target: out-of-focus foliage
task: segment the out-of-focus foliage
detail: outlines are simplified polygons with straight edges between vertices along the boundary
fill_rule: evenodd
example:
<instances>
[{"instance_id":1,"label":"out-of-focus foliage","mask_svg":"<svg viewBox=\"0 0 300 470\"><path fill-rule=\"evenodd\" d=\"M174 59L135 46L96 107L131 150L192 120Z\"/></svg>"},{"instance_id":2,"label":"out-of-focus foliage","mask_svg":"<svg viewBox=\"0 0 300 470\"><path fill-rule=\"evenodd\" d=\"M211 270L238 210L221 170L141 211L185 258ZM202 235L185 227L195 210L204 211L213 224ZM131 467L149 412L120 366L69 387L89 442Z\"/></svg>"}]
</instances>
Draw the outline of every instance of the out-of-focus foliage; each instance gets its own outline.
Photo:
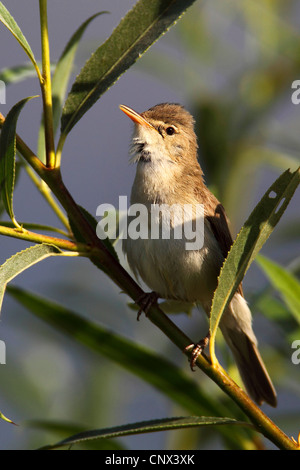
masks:
<instances>
[{"instance_id":1,"label":"out-of-focus foliage","mask_svg":"<svg viewBox=\"0 0 300 470\"><path fill-rule=\"evenodd\" d=\"M168 38L168 47L172 43L180 60L166 48L150 53L143 58L140 65L146 71L160 77L180 90L184 86L189 107L196 119L196 127L199 139L200 161L208 182L222 201L233 220L244 211L244 203L255 188L253 184L262 168L268 167L274 170L295 169L299 162L299 148L297 122L295 115L297 111L291 102L292 82L300 76L300 38L297 32L298 8L295 1L231 1L219 2L215 0L202 4L198 3L188 11L185 17Z\"/></svg>"}]
</instances>

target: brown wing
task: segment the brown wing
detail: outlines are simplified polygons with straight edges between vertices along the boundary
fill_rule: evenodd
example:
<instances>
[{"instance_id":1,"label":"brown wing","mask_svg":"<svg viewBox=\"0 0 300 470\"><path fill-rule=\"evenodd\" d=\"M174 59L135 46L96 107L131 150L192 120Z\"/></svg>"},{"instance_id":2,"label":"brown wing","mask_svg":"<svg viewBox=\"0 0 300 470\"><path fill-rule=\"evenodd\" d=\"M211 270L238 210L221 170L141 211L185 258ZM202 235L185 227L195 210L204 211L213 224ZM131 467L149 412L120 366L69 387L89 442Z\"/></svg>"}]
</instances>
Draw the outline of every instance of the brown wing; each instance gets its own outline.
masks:
<instances>
[{"instance_id":1,"label":"brown wing","mask_svg":"<svg viewBox=\"0 0 300 470\"><path fill-rule=\"evenodd\" d=\"M199 167L194 170L193 177L197 176L198 183L194 188L194 195L200 203L204 204L205 216L219 245L225 259L233 243L232 235L231 235L229 227L229 221L226 215L224 208L218 200L208 189L205 185L202 176L202 169ZM237 292L243 296L242 283L238 286Z\"/></svg>"},{"instance_id":2,"label":"brown wing","mask_svg":"<svg viewBox=\"0 0 300 470\"><path fill-rule=\"evenodd\" d=\"M226 258L233 242L229 227L229 222L227 217L225 211L224 207L219 203L215 207L214 213L210 209L206 217L209 222L215 237L218 242L222 252L224 258ZM237 291L243 296L242 283L238 287Z\"/></svg>"}]
</instances>

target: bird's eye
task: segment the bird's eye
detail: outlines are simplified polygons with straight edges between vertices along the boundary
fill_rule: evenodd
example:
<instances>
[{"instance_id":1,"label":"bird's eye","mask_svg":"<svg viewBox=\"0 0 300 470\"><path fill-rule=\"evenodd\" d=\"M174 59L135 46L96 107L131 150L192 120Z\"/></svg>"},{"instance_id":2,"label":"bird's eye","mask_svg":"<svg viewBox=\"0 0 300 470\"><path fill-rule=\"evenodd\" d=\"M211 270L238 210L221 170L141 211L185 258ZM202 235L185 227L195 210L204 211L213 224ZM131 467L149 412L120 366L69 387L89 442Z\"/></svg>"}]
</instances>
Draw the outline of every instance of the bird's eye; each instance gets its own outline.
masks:
<instances>
[{"instance_id":1,"label":"bird's eye","mask_svg":"<svg viewBox=\"0 0 300 470\"><path fill-rule=\"evenodd\" d=\"M167 135L171 135L170 136L174 134L175 132L175 131L174 127L170 126L171 127L167 127L166 130Z\"/></svg>"}]
</instances>

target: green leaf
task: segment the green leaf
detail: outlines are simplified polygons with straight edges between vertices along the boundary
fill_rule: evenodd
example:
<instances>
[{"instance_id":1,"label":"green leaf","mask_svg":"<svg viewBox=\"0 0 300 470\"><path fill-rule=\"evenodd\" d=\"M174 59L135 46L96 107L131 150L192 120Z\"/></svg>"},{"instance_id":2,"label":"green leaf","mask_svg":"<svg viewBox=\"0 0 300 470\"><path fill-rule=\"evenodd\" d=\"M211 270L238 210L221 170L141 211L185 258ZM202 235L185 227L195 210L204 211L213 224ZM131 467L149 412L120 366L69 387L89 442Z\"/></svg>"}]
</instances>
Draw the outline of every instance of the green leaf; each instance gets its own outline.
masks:
<instances>
[{"instance_id":1,"label":"green leaf","mask_svg":"<svg viewBox=\"0 0 300 470\"><path fill-rule=\"evenodd\" d=\"M15 179L15 167L16 145L16 128L19 115L26 102L35 97L28 97L19 102L11 109L6 118L2 128L0 139L0 187L5 208L8 214L16 227L20 227L15 218L13 208L13 195Z\"/></svg>"},{"instance_id":2,"label":"green leaf","mask_svg":"<svg viewBox=\"0 0 300 470\"><path fill-rule=\"evenodd\" d=\"M261 155L261 160L262 160L275 168L277 168L281 171L287 168L291 168L293 170L297 169L299 162L299 157L296 157L290 154L274 150L274 149L253 146L247 153L246 159L247 158L251 160L255 158L254 153L257 155Z\"/></svg>"},{"instance_id":3,"label":"green leaf","mask_svg":"<svg viewBox=\"0 0 300 470\"><path fill-rule=\"evenodd\" d=\"M76 341L82 344L122 366L142 379L153 385L181 405L193 410L193 413L200 414L207 412L219 414L220 410L215 408L211 399L202 392L195 383L184 375L181 370L169 361L165 360L158 355L149 351L145 348L108 330L103 327L84 318L62 306L17 287L9 286L8 293L36 316L71 337Z\"/></svg>"},{"instance_id":4,"label":"green leaf","mask_svg":"<svg viewBox=\"0 0 300 470\"><path fill-rule=\"evenodd\" d=\"M19 176L21 172L21 163L20 161L16 161L15 168L15 179L14 184L16 187L16 183L18 180ZM5 210L3 199L1 196L1 172L0 174L0 219L2 215L2 214ZM12 224L13 228L15 227L15 224L11 222L5 222L5 224ZM3 221L1 221L2 226L3 225ZM0 161L1 159L1 153L0 155ZM1 134L0 137L1 139ZM0 164L1 166L1 162Z\"/></svg>"},{"instance_id":5,"label":"green leaf","mask_svg":"<svg viewBox=\"0 0 300 470\"><path fill-rule=\"evenodd\" d=\"M127 436L145 433L166 431L203 426L222 425L227 425L229 424L249 426L249 423L236 421L235 419L218 417L196 416L192 416L188 417L177 417L167 418L131 423L126 425L103 429L99 429L81 432L55 444L43 447L42 450L48 450L71 445L77 444L83 441L98 439L104 439Z\"/></svg>"},{"instance_id":6,"label":"green leaf","mask_svg":"<svg viewBox=\"0 0 300 470\"><path fill-rule=\"evenodd\" d=\"M196 0L151 0L139 0L121 21L112 34L95 52L90 58L80 72L75 81L69 94L63 109L61 126L62 142L73 127L78 121L110 86L151 46L183 13Z\"/></svg>"},{"instance_id":7,"label":"green leaf","mask_svg":"<svg viewBox=\"0 0 300 470\"><path fill-rule=\"evenodd\" d=\"M186 376L179 367L159 355L148 350L144 347L138 345L84 318L64 307L14 286L8 286L8 293L38 318L53 326L56 330L61 331L69 336L74 340L115 362L144 381L153 386L183 408L196 415L209 414L223 416L228 415L228 408L221 403L214 400L211 394L207 394L199 388L198 384ZM229 432L225 429L220 431L234 448L243 448L245 440L250 436L233 430ZM237 413L236 407L229 413ZM240 420L240 413L236 415Z\"/></svg>"},{"instance_id":8,"label":"green leaf","mask_svg":"<svg viewBox=\"0 0 300 470\"><path fill-rule=\"evenodd\" d=\"M7 68L1 70L0 75L0 80L4 81L6 86L13 83L17 83L28 78L36 77L36 73L32 63L26 63L20 65L14 66Z\"/></svg>"},{"instance_id":9,"label":"green leaf","mask_svg":"<svg viewBox=\"0 0 300 470\"><path fill-rule=\"evenodd\" d=\"M1 411L0 414L0 419L1 419L11 424L17 424L15 423L4 415Z\"/></svg>"},{"instance_id":10,"label":"green leaf","mask_svg":"<svg viewBox=\"0 0 300 470\"><path fill-rule=\"evenodd\" d=\"M300 181L300 168L294 172L286 171L274 182L254 209L238 235L222 267L218 282L218 286L214 295L210 318L210 330L211 334L210 345L210 351L212 360L216 362L214 348L216 332L222 315L230 302L245 274L253 260L276 226L290 201Z\"/></svg>"},{"instance_id":11,"label":"green leaf","mask_svg":"<svg viewBox=\"0 0 300 470\"><path fill-rule=\"evenodd\" d=\"M292 315L290 310L281 299L274 296L274 289L269 285L262 290L262 291L255 294L252 298L250 304L250 308L252 312L258 311L266 318L270 320L274 324L275 324L280 328L282 337L285 338L287 344L291 344L291 337L300 338L300 326Z\"/></svg>"},{"instance_id":12,"label":"green leaf","mask_svg":"<svg viewBox=\"0 0 300 470\"><path fill-rule=\"evenodd\" d=\"M61 114L62 107L68 84L73 68L74 60L80 40L86 29L93 19L107 12L98 12L86 20L76 31L69 40L58 61L53 74L52 81L53 118L54 133L57 130ZM43 161L45 161L45 149L44 126L42 119L38 141L38 152L39 158Z\"/></svg>"},{"instance_id":13,"label":"green leaf","mask_svg":"<svg viewBox=\"0 0 300 470\"><path fill-rule=\"evenodd\" d=\"M267 276L271 283L274 288L277 289L285 303L291 312L298 323L300 324L300 283L296 277L290 272L286 269L273 261L261 255L256 256L256 261L261 268Z\"/></svg>"},{"instance_id":14,"label":"green leaf","mask_svg":"<svg viewBox=\"0 0 300 470\"><path fill-rule=\"evenodd\" d=\"M70 422L59 421L49 420L32 420L21 423L24 425L28 428L36 429L47 432L47 436L50 433L58 435L61 440L63 436L67 437L71 435L81 433L89 430L88 429L87 426ZM101 441L87 441L84 445L84 450L126 450L125 446L120 443L117 439L104 439Z\"/></svg>"},{"instance_id":15,"label":"green leaf","mask_svg":"<svg viewBox=\"0 0 300 470\"><path fill-rule=\"evenodd\" d=\"M15 254L11 258L7 259L5 263L0 267L0 312L2 305L3 299L7 285L12 279L24 271L28 268L42 260L50 256L58 255L63 253L60 249L53 245L47 244L38 244L40 245L35 245Z\"/></svg>"},{"instance_id":16,"label":"green leaf","mask_svg":"<svg viewBox=\"0 0 300 470\"><path fill-rule=\"evenodd\" d=\"M10 31L18 41L30 59L34 66L38 74L39 78L42 78L37 64L32 50L30 46L18 25L12 16L0 0L0 20Z\"/></svg>"},{"instance_id":17,"label":"green leaf","mask_svg":"<svg viewBox=\"0 0 300 470\"><path fill-rule=\"evenodd\" d=\"M63 101L67 88L68 83L73 67L74 60L77 49L82 36L88 26L95 18L108 12L101 11L93 15L84 22L73 35L67 44L58 62L54 72L52 83L53 105L54 123L55 129L58 125Z\"/></svg>"}]
</instances>

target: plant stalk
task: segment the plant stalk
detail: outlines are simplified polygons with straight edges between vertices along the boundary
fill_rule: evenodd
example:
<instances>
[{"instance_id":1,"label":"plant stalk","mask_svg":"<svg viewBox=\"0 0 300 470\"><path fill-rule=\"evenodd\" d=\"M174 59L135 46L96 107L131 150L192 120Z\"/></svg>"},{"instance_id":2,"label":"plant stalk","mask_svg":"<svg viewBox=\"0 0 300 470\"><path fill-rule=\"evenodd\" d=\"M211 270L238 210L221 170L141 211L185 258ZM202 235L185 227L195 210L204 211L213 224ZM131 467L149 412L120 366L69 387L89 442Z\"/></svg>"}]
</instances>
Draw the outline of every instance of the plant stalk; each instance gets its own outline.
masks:
<instances>
[{"instance_id":1,"label":"plant stalk","mask_svg":"<svg viewBox=\"0 0 300 470\"><path fill-rule=\"evenodd\" d=\"M61 249L72 252L77 252L83 256L89 256L89 252L90 250L88 246L82 243L74 242L64 239L41 234L33 232L23 228L15 228L9 227L5 225L0 225L0 235L2 235L27 241L40 244L45 243L54 245Z\"/></svg>"},{"instance_id":2,"label":"plant stalk","mask_svg":"<svg viewBox=\"0 0 300 470\"><path fill-rule=\"evenodd\" d=\"M48 186L45 182L38 177L31 167L26 164L24 164L25 169L27 173L35 185L47 202L64 226L65 226L69 232L70 228L68 219L57 203L53 197L51 192Z\"/></svg>"},{"instance_id":3,"label":"plant stalk","mask_svg":"<svg viewBox=\"0 0 300 470\"><path fill-rule=\"evenodd\" d=\"M41 84L42 96L43 100L44 116L45 139L46 155L46 166L49 168L54 168L56 163L55 150L54 138L53 117L52 96L51 74L50 59L50 53L48 29L47 6L47 0L39 0L40 10L41 38L42 58L43 80Z\"/></svg>"}]
</instances>

